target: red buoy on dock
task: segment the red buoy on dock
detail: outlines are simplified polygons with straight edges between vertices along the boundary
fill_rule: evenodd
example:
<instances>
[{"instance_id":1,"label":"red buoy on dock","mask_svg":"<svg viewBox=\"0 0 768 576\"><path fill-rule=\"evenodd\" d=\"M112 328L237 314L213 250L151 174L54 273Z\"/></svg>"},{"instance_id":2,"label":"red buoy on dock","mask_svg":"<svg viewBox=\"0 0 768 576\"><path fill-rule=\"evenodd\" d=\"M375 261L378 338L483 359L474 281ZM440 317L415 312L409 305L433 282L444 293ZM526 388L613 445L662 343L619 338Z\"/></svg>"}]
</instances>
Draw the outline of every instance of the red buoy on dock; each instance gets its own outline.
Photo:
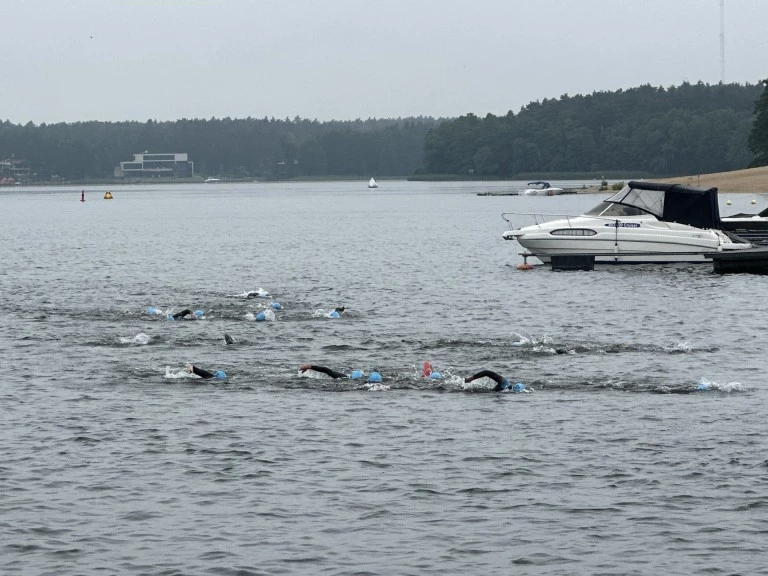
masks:
<instances>
[{"instance_id":1,"label":"red buoy on dock","mask_svg":"<svg viewBox=\"0 0 768 576\"><path fill-rule=\"evenodd\" d=\"M530 270L534 268L534 266L533 265L528 263L527 261L527 257L532 254L526 253L522 253L519 255L522 255L524 259L524 262L518 265L517 268L519 270Z\"/></svg>"}]
</instances>

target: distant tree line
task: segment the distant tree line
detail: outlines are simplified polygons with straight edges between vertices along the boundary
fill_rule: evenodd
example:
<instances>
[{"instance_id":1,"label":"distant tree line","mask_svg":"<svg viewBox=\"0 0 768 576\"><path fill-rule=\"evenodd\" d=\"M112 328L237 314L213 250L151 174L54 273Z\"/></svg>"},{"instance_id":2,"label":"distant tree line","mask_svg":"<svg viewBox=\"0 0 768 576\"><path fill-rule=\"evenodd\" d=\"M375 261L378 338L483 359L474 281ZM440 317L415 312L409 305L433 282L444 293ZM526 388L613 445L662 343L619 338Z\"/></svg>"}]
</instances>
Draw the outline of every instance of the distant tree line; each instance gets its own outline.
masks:
<instances>
[{"instance_id":1,"label":"distant tree line","mask_svg":"<svg viewBox=\"0 0 768 576\"><path fill-rule=\"evenodd\" d=\"M438 121L432 118L380 119L322 122L298 118L292 119L187 119L163 122L88 122L16 125L6 121L0 123L0 159L12 157L26 160L39 181L57 176L68 180L109 179L121 161L132 160L133 154L147 151L155 153L188 152L198 174L236 178L355 177L408 176L420 166L425 134Z\"/></svg>"},{"instance_id":2,"label":"distant tree line","mask_svg":"<svg viewBox=\"0 0 768 576\"><path fill-rule=\"evenodd\" d=\"M57 176L67 180L109 179L121 161L131 160L133 154L147 151L155 153L187 152L199 175L235 178L360 177L402 177L411 175L470 178L507 178L536 174L648 174L658 176L727 171L753 165L768 165L768 80L755 85L687 83L669 88L646 86L629 89L532 102L516 113L481 118L472 114L442 121L429 117L320 122L306 119L187 119L163 122L88 122L20 125L0 121L0 160L12 157L27 160L38 181Z\"/></svg>"},{"instance_id":3,"label":"distant tree line","mask_svg":"<svg viewBox=\"0 0 768 576\"><path fill-rule=\"evenodd\" d=\"M435 125L426 136L422 173L436 175L476 175L482 177L509 178L519 174L581 172L598 174L610 172L645 173L659 176L727 171L746 167L752 160L748 140L753 123L756 99L760 96L760 85L685 83L678 87L658 88L648 85L612 92L598 92L584 96L564 97L527 104L517 115L511 112L499 117L489 114L484 119L471 114ZM764 121L768 124L768 109Z\"/></svg>"}]
</instances>

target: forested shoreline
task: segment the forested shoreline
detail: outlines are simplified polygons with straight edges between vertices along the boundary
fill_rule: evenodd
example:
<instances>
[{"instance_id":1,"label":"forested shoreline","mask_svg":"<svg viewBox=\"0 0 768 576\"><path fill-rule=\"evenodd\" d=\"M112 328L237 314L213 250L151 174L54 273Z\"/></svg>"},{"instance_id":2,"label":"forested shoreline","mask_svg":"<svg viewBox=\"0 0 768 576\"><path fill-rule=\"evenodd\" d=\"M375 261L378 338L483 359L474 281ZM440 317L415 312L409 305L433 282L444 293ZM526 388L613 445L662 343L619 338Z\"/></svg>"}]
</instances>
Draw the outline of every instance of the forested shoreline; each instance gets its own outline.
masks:
<instances>
[{"instance_id":1,"label":"forested shoreline","mask_svg":"<svg viewBox=\"0 0 768 576\"><path fill-rule=\"evenodd\" d=\"M759 85L718 84L713 86L700 83L664 89L647 86L613 92L597 92L587 96L563 97L529 104L518 113L480 118L471 114L441 123L426 135L422 172L435 175L464 174L509 178L522 173L552 173L581 172L599 175L606 172L644 173L658 176L727 171L746 167L752 160L747 141L754 122L755 103L763 88Z\"/></svg>"},{"instance_id":2,"label":"forested shoreline","mask_svg":"<svg viewBox=\"0 0 768 576\"><path fill-rule=\"evenodd\" d=\"M362 177L381 176L404 177L419 169L426 132L438 121L431 118L379 119L322 122L298 118L292 120L211 118L157 122L89 122L15 125L8 122L0 122L0 159L14 157L28 162L36 180L64 179L70 181L101 180L110 178L121 161L131 160L134 154L148 151L154 153L188 153L198 175L237 179L252 178L283 179L307 177Z\"/></svg>"},{"instance_id":3,"label":"forested shoreline","mask_svg":"<svg viewBox=\"0 0 768 576\"><path fill-rule=\"evenodd\" d=\"M453 119L437 119L429 117L322 122L299 118L191 119L157 122L86 122L27 125L0 122L0 160L11 158L28 163L31 180L42 182L102 180L113 178L115 166L144 151L156 153L187 152L197 175L236 179L265 179L385 177L513 179L535 174L584 174L599 177L607 173L627 173L659 176L727 171L743 168L763 157L753 145L763 141L752 134L757 105L764 84L686 84L667 88L646 85L631 89L546 99L502 116L469 114Z\"/></svg>"}]
</instances>

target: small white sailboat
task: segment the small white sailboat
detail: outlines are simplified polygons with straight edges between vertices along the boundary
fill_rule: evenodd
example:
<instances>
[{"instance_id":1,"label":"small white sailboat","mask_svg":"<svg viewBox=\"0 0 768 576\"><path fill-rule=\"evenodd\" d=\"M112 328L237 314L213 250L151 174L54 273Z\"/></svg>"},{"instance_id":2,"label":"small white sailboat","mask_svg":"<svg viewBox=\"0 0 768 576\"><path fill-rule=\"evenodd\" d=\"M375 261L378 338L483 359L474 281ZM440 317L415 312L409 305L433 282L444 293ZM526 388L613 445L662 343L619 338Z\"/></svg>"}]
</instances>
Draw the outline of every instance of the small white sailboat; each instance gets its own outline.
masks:
<instances>
[{"instance_id":1,"label":"small white sailboat","mask_svg":"<svg viewBox=\"0 0 768 576\"><path fill-rule=\"evenodd\" d=\"M374 178L371 178L368 184L368 188L374 189L372 188L378 188L378 184L376 182Z\"/></svg>"}]
</instances>

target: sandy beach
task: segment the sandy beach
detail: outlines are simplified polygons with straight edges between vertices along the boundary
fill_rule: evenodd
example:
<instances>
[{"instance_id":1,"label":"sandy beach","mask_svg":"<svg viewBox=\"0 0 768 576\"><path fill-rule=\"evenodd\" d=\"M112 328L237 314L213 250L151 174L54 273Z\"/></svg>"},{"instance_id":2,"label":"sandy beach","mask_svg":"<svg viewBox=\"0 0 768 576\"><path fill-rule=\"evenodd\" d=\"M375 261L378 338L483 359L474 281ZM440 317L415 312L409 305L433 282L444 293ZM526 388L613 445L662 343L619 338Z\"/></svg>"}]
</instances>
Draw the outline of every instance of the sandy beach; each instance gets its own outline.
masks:
<instances>
[{"instance_id":1,"label":"sandy beach","mask_svg":"<svg viewBox=\"0 0 768 576\"><path fill-rule=\"evenodd\" d=\"M659 181L664 182L672 182L692 186L709 188L715 186L722 192L746 192L750 193L763 192L768 192L768 166L748 169L729 172L676 177Z\"/></svg>"},{"instance_id":2,"label":"sandy beach","mask_svg":"<svg viewBox=\"0 0 768 576\"><path fill-rule=\"evenodd\" d=\"M703 188L716 187L722 192L768 193L768 166L727 172L684 176L662 179L652 179L653 182L674 183ZM598 192L597 188L585 190L585 192Z\"/></svg>"}]
</instances>

